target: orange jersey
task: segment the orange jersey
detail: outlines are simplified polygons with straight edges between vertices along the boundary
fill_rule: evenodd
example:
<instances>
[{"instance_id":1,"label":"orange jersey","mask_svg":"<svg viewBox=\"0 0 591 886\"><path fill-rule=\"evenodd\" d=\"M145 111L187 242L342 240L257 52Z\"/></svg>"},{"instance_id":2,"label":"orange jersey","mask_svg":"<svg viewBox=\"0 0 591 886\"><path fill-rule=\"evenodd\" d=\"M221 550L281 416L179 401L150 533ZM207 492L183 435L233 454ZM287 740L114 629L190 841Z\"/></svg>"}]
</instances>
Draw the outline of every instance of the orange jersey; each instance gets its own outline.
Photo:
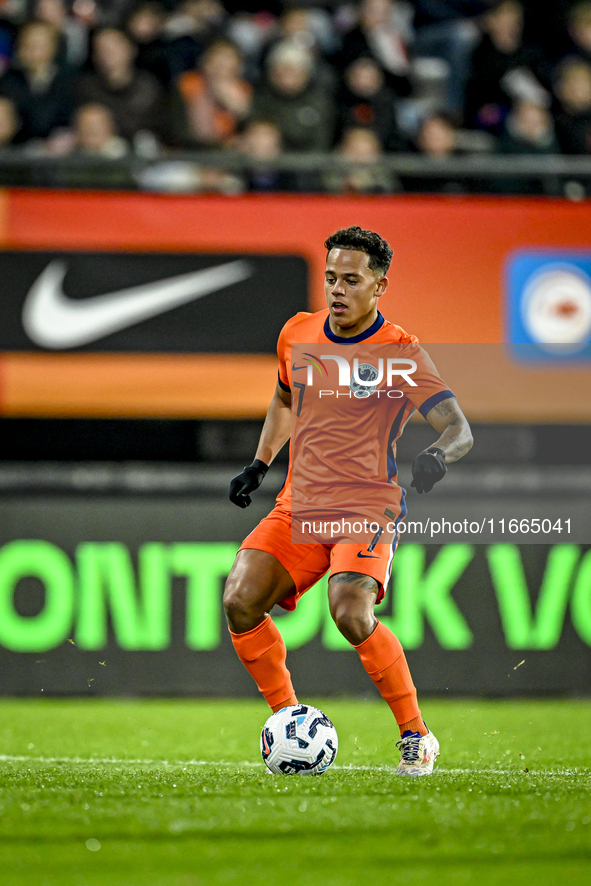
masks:
<instances>
[{"instance_id":1,"label":"orange jersey","mask_svg":"<svg viewBox=\"0 0 591 886\"><path fill-rule=\"evenodd\" d=\"M286 482L277 499L278 505L292 511L292 516L313 513L368 516L382 526L387 518L400 519L406 515L405 492L397 483L396 443L413 411L418 408L424 417L438 402L453 396L426 353L419 347L417 337L384 319L381 313L369 330L350 338L337 337L330 329L328 309L313 314L299 313L284 325L278 340L279 385L292 394L292 431L290 449L290 467Z\"/></svg>"}]
</instances>

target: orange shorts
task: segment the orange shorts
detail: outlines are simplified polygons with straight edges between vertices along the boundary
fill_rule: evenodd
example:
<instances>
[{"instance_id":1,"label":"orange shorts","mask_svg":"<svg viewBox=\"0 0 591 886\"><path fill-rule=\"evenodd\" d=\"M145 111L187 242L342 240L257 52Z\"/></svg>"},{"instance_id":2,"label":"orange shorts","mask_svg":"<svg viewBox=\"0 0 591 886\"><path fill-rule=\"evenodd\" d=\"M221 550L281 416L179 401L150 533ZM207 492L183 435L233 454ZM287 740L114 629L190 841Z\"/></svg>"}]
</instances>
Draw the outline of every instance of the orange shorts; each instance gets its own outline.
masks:
<instances>
[{"instance_id":1,"label":"orange shorts","mask_svg":"<svg viewBox=\"0 0 591 886\"><path fill-rule=\"evenodd\" d=\"M300 597L309 589L330 569L330 576L343 572L354 572L373 577L379 583L378 604L383 598L390 578L392 559L396 544L376 544L370 553L367 546L344 542L329 544L294 544L291 539L291 518L289 513L277 505L272 512L259 523L243 542L239 550L256 549L272 554L284 567L290 575L295 585L295 592L284 599L279 605L288 610L294 610Z\"/></svg>"}]
</instances>

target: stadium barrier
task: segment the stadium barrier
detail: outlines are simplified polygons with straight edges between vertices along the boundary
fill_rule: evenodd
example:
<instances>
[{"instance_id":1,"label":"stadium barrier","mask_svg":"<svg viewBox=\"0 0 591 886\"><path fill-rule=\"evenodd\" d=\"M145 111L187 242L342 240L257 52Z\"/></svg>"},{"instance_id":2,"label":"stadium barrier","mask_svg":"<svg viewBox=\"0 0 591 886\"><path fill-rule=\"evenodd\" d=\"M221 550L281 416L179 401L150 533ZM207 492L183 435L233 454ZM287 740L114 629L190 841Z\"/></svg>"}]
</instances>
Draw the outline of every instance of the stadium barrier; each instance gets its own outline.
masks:
<instances>
[{"instance_id":1,"label":"stadium barrier","mask_svg":"<svg viewBox=\"0 0 591 886\"><path fill-rule=\"evenodd\" d=\"M171 174L175 164L230 171L241 174L263 171L275 171L321 175L325 173L345 173L369 167L376 176L392 173L396 176L429 179L443 183L460 180L465 183L467 192L482 189L482 182L534 180L549 192L556 194L556 183L577 180L588 186L591 178L591 162L587 156L543 155L537 154L495 155L485 151L433 158L415 153L389 153L370 163L350 161L334 153L316 152L295 153L287 152L260 161L238 152L214 150L201 151L171 150L153 155L130 154L118 159L85 156L81 154L67 156L27 155L17 148L4 148L0 160L0 179L12 173L12 184L56 188L83 182L83 173L95 176L100 188L100 173L104 173L103 186L109 188L136 186L150 190L150 179L145 178L145 171L170 164ZM573 197L581 199L585 192L574 190ZM166 188L164 176L157 180ZM308 184L315 180L306 178Z\"/></svg>"}]
</instances>

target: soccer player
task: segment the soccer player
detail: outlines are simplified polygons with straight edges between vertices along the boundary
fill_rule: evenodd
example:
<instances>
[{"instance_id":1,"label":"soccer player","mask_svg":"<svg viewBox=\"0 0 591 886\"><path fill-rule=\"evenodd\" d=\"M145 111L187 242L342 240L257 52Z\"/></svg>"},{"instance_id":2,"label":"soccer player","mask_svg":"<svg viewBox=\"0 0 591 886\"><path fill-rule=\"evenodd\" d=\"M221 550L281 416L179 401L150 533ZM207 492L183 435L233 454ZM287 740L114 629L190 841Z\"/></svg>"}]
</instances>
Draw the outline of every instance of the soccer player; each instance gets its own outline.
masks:
<instances>
[{"instance_id":1,"label":"soccer player","mask_svg":"<svg viewBox=\"0 0 591 886\"><path fill-rule=\"evenodd\" d=\"M378 312L378 299L386 292L392 249L378 234L354 226L338 231L326 240L325 292L328 308L316 313L299 313L284 325L278 341L279 380L266 417L254 461L230 482L230 500L243 509L251 503L250 494L260 486L274 457L292 435L292 388L298 438L329 441L324 447L291 448L289 474L272 512L258 524L241 546L225 587L224 605L235 650L273 711L298 703L286 664L286 649L280 633L269 614L275 604L292 611L301 595L330 569L328 588L330 613L342 635L357 649L361 663L392 711L400 730L398 774L415 776L431 774L440 746L422 719L415 689L401 643L374 615L375 604L383 598L390 575L392 556L398 538L397 523L406 513L404 490L396 483L395 442L416 407L439 435L433 445L416 456L412 468L412 485L419 494L429 492L447 471L447 465L461 458L473 445L469 425L452 394L429 361L420 385L407 384L394 393L398 399L378 398L375 388L358 401L350 396L330 397L335 391L323 391L324 397L314 399L303 383L302 368L290 359L300 343L308 343L308 358L311 345L353 356L353 345L412 348L419 340L388 321ZM357 490L387 492L390 504L385 515L394 518L389 534L369 532L368 538L308 539L307 543L293 543L291 490L299 462L312 451L319 490L341 489L357 480ZM357 451L374 455L360 466ZM362 419L355 418L355 411L363 408Z\"/></svg>"}]
</instances>

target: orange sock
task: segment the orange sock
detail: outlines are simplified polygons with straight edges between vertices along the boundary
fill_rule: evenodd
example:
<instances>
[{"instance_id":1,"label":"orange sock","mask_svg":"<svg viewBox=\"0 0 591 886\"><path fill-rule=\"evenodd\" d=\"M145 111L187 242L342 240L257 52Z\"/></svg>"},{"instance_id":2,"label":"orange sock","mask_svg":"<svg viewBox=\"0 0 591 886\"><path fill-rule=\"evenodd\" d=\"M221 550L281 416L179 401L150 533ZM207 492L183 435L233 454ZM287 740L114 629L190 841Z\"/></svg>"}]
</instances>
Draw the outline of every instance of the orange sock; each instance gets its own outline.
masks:
<instances>
[{"instance_id":1,"label":"orange sock","mask_svg":"<svg viewBox=\"0 0 591 886\"><path fill-rule=\"evenodd\" d=\"M286 647L279 631L269 615L262 623L250 631L238 635L230 631L232 642L239 658L255 681L259 690L274 711L288 704L297 703L295 696L290 674L286 666Z\"/></svg>"},{"instance_id":2,"label":"orange sock","mask_svg":"<svg viewBox=\"0 0 591 886\"><path fill-rule=\"evenodd\" d=\"M406 725L418 718L422 722L417 700L417 694L401 644L397 637L379 621L377 626L371 635L362 643L356 647L363 665L368 674L391 709L399 726Z\"/></svg>"}]
</instances>

